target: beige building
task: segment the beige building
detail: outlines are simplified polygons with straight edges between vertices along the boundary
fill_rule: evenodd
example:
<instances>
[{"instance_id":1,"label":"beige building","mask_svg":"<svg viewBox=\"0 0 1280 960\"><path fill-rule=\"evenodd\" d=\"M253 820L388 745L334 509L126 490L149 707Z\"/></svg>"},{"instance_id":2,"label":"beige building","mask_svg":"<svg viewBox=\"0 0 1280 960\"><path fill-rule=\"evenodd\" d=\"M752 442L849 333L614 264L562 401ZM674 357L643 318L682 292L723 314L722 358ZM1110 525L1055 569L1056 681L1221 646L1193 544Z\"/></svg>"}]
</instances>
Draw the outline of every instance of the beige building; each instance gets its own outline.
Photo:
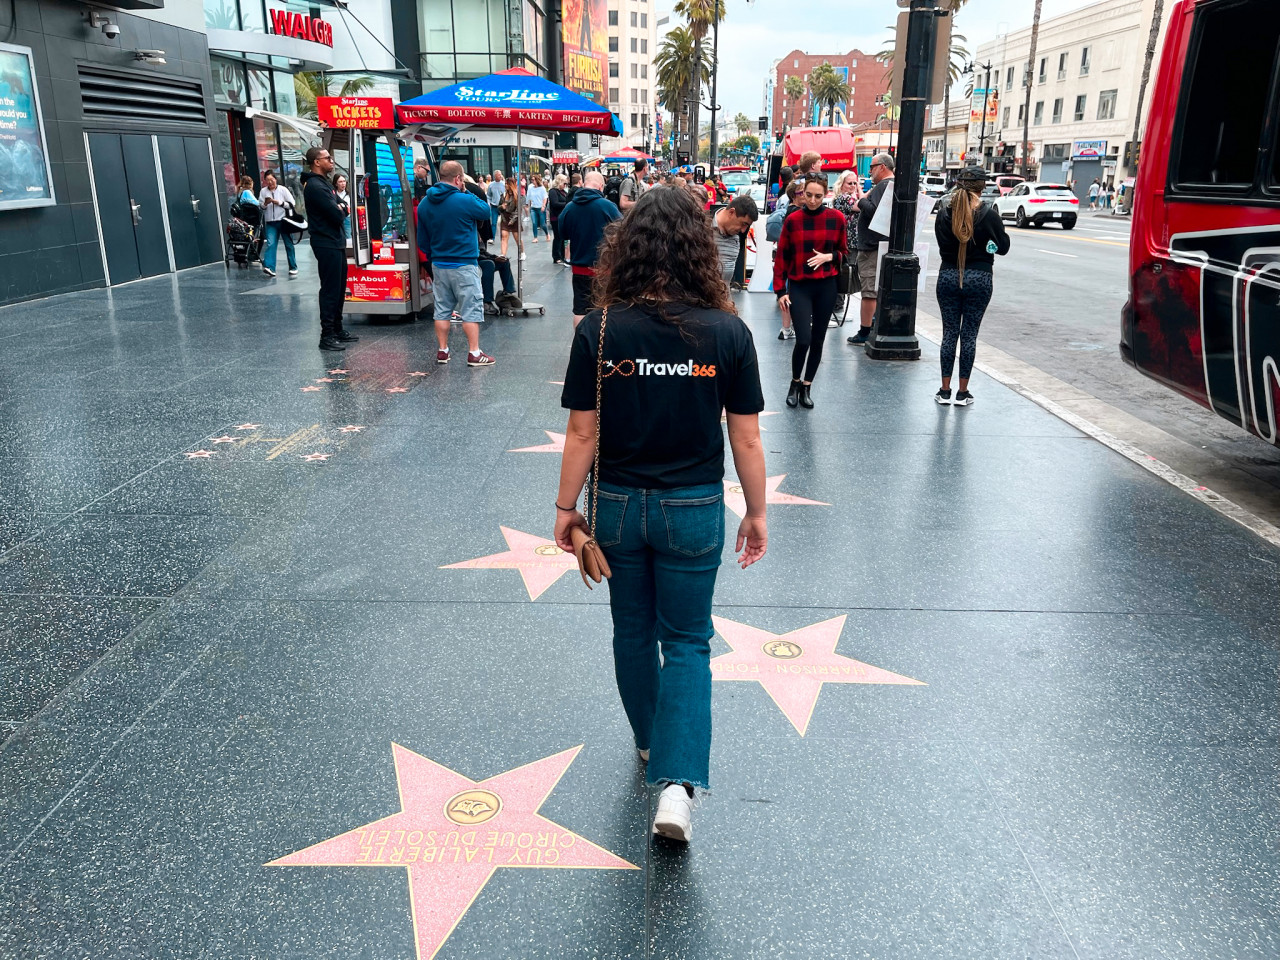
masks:
<instances>
[{"instance_id":1,"label":"beige building","mask_svg":"<svg viewBox=\"0 0 1280 960\"><path fill-rule=\"evenodd\" d=\"M1028 76L1031 24L979 45L975 58L978 65L972 120L968 127L968 149L972 158L979 156L981 101L987 86L985 64L991 63L989 96L997 104L988 111L986 138L980 150L989 171L1021 173L1021 150L1027 81L1031 86L1029 135L1031 174L1047 180L1075 180L1082 194L1095 177L1112 183L1124 178L1126 149L1133 139L1134 118L1155 0L1103 0L1041 22L1035 61ZM1144 112L1152 100L1149 87Z\"/></svg>"},{"instance_id":2,"label":"beige building","mask_svg":"<svg viewBox=\"0 0 1280 960\"><path fill-rule=\"evenodd\" d=\"M958 103L953 99L945 124L943 119L945 104L937 104L930 107L926 117L926 128L924 134L924 148L927 172L959 171L964 166L968 145L970 110L969 102L963 99Z\"/></svg>"},{"instance_id":3,"label":"beige building","mask_svg":"<svg viewBox=\"0 0 1280 960\"><path fill-rule=\"evenodd\" d=\"M622 138L602 138L601 149L604 153L625 147L643 148L647 141L651 151L654 146L655 80L652 63L657 44L657 12L650 0L608 0L609 61L607 83L609 108L621 118L625 131Z\"/></svg>"}]
</instances>

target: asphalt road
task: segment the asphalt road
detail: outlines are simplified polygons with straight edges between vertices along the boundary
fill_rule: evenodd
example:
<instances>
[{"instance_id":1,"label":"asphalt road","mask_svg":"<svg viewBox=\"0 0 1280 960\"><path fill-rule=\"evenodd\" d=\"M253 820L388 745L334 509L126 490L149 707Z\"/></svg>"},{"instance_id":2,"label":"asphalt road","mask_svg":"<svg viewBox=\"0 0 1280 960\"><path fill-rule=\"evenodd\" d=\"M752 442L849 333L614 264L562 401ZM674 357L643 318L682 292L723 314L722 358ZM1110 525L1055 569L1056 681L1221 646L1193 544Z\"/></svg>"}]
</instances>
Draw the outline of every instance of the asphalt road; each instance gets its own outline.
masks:
<instances>
[{"instance_id":1,"label":"asphalt road","mask_svg":"<svg viewBox=\"0 0 1280 960\"><path fill-rule=\"evenodd\" d=\"M1130 220L1118 216L1084 214L1073 232L1054 226L1020 229L1008 223L1013 248L996 263L995 295L982 326L981 339L1116 407L1214 455L1218 459L1252 475L1275 509L1269 519L1275 523L1280 515L1280 448L1262 441L1134 371L1121 360L1118 347L1121 309L1126 301ZM936 313L936 302L924 307Z\"/></svg>"}]
</instances>

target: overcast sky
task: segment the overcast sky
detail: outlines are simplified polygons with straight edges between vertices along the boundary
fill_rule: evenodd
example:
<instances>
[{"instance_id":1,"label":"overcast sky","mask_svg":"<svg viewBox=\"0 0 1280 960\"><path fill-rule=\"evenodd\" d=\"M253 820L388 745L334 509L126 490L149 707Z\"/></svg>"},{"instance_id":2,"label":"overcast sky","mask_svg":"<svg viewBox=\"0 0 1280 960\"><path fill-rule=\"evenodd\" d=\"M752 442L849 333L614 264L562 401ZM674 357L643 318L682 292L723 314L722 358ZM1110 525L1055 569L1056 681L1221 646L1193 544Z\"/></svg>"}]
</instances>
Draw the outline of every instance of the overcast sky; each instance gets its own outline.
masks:
<instances>
[{"instance_id":1,"label":"overcast sky","mask_svg":"<svg viewBox=\"0 0 1280 960\"><path fill-rule=\"evenodd\" d=\"M727 15L720 32L719 100L730 118L740 111L754 119L762 114L765 76L772 61L793 49L816 53L841 53L856 48L872 55L887 46L891 36L890 26L900 11L894 0L756 0L749 6L745 0L726 0ZM967 37L970 51L1004 31L1029 26L1035 0L971 0L956 18L956 30ZM1087 0L1043 0L1042 20L1088 5Z\"/></svg>"}]
</instances>

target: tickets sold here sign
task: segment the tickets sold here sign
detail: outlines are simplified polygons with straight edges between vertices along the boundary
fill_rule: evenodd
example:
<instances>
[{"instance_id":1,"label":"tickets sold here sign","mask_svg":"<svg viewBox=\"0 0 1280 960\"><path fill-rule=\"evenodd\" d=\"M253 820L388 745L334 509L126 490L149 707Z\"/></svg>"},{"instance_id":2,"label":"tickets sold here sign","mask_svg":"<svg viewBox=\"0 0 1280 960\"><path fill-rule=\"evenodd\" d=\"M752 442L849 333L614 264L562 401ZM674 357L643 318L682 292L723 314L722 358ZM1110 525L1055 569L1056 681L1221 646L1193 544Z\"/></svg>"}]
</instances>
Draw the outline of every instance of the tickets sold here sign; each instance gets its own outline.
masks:
<instances>
[{"instance_id":1,"label":"tickets sold here sign","mask_svg":"<svg viewBox=\"0 0 1280 960\"><path fill-rule=\"evenodd\" d=\"M394 104L392 98L360 97L317 97L317 118L326 126L336 129L395 129Z\"/></svg>"}]
</instances>

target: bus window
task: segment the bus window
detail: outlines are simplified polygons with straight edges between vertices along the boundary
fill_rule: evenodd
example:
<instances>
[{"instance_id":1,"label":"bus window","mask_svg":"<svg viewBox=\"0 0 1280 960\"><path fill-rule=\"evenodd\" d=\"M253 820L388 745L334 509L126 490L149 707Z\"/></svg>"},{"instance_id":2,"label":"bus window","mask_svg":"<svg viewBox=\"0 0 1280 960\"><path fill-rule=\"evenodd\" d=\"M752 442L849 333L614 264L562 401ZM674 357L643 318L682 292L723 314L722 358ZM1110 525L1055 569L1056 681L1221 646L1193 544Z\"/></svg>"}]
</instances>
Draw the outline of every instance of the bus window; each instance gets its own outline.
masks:
<instances>
[{"instance_id":1,"label":"bus window","mask_svg":"<svg viewBox=\"0 0 1280 960\"><path fill-rule=\"evenodd\" d=\"M1198 43L1194 43L1194 61L1187 65L1189 78L1184 89L1184 110L1181 141L1173 176L1180 193L1219 193L1215 188L1248 188L1253 186L1280 32L1280 13L1270 4L1249 4L1207 7L1198 15Z\"/></svg>"}]
</instances>

